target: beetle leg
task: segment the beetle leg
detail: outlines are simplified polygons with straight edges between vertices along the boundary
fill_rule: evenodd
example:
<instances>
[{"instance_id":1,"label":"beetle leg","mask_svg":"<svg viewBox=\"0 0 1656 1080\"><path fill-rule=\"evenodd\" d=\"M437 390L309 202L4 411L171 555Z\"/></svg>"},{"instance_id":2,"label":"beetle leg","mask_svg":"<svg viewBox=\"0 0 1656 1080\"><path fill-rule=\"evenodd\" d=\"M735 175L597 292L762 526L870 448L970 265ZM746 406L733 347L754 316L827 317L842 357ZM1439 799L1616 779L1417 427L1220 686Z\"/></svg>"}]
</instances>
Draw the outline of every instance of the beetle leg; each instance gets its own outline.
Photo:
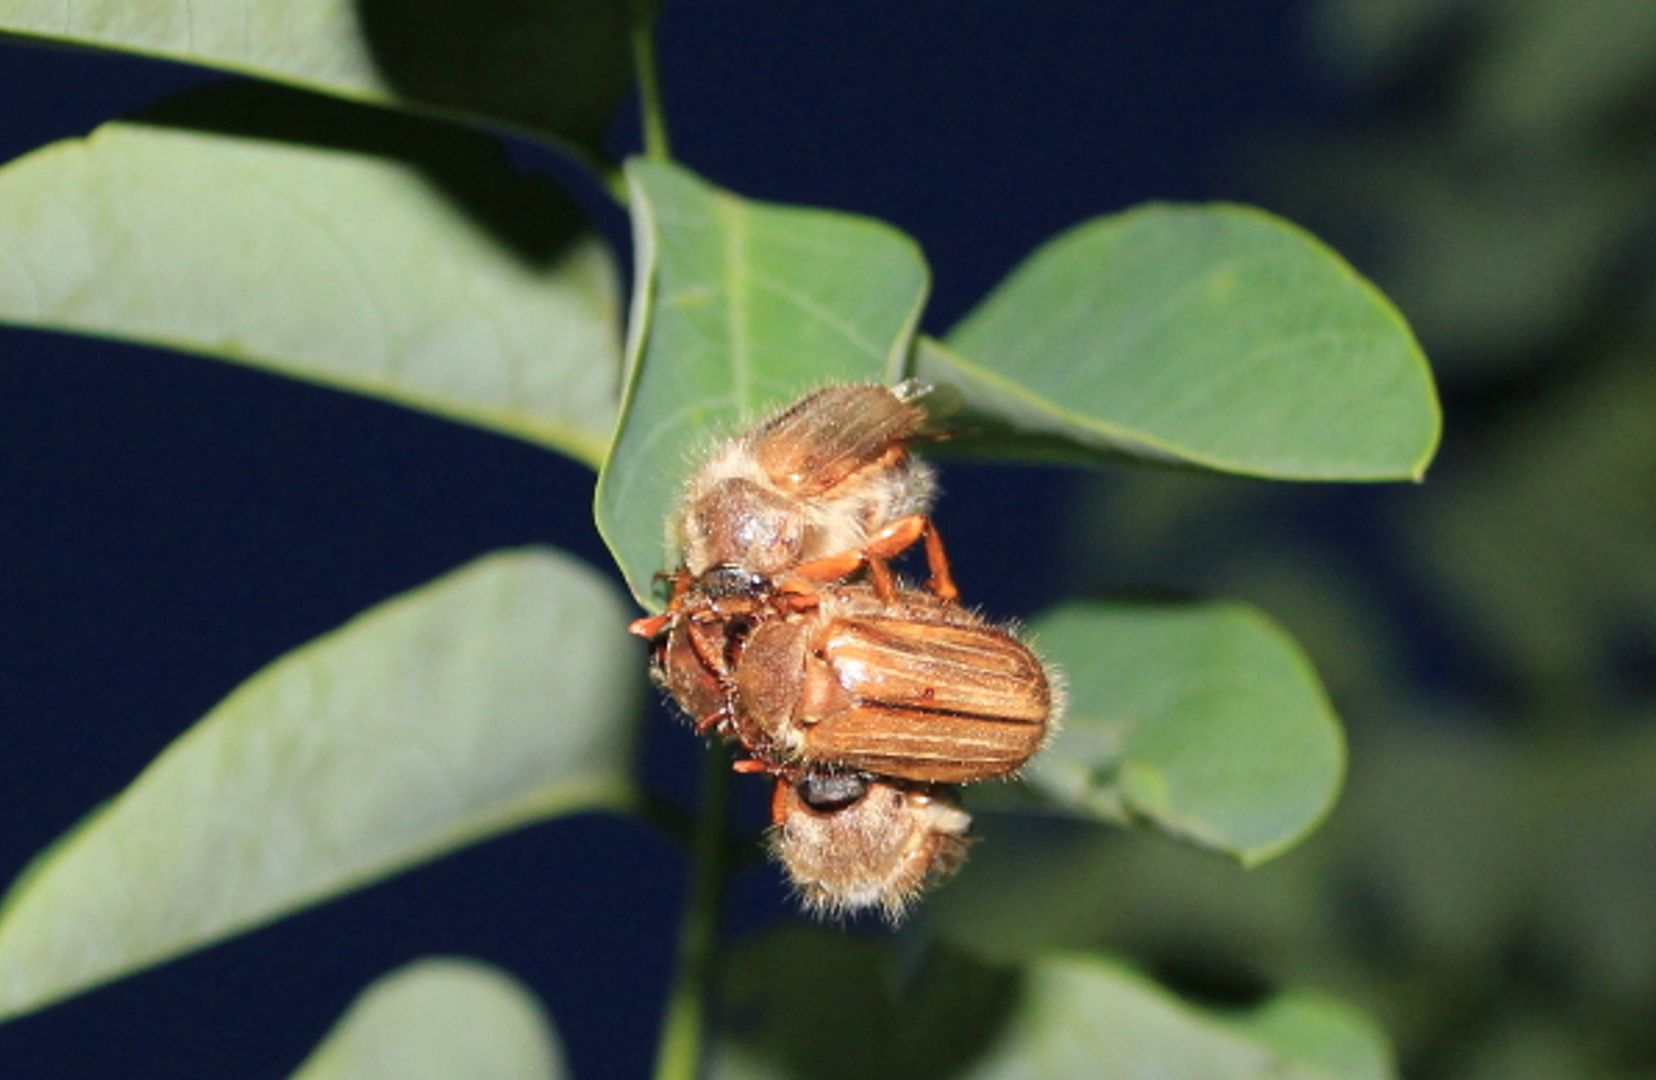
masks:
<instances>
[{"instance_id":1,"label":"beetle leg","mask_svg":"<svg viewBox=\"0 0 1656 1080\"><path fill-rule=\"evenodd\" d=\"M742 774L750 774L768 772L770 768L763 762L753 758L736 759L732 764L732 771Z\"/></svg>"},{"instance_id":2,"label":"beetle leg","mask_svg":"<svg viewBox=\"0 0 1656 1080\"><path fill-rule=\"evenodd\" d=\"M773 601L773 606L784 614L796 614L814 610L820 606L821 600L819 593L810 582L794 578L787 578L777 583L777 591Z\"/></svg>"},{"instance_id":3,"label":"beetle leg","mask_svg":"<svg viewBox=\"0 0 1656 1080\"><path fill-rule=\"evenodd\" d=\"M837 555L827 556L801 563L792 572L794 577L813 582L829 582L838 581L850 576L867 563L867 555L861 551L849 551Z\"/></svg>"},{"instance_id":4,"label":"beetle leg","mask_svg":"<svg viewBox=\"0 0 1656 1080\"><path fill-rule=\"evenodd\" d=\"M893 558L923 539L929 574L928 587L934 594L947 601L957 600L959 595L938 530L930 517L923 515L911 515L891 523L870 539L866 549L871 565L875 560Z\"/></svg>"},{"instance_id":5,"label":"beetle leg","mask_svg":"<svg viewBox=\"0 0 1656 1080\"><path fill-rule=\"evenodd\" d=\"M924 539L930 578L927 586L941 598L952 601L959 597L940 538L930 518L924 515L911 515L892 522L871 537L863 548L804 562L794 569L793 576L807 581L826 582L843 580L867 566L875 588L881 599L888 602L895 597L894 582L884 564Z\"/></svg>"},{"instance_id":6,"label":"beetle leg","mask_svg":"<svg viewBox=\"0 0 1656 1080\"><path fill-rule=\"evenodd\" d=\"M870 557L867 562L874 590L879 600L885 603L893 603L896 596L895 582L885 559Z\"/></svg>"},{"instance_id":7,"label":"beetle leg","mask_svg":"<svg viewBox=\"0 0 1656 1080\"><path fill-rule=\"evenodd\" d=\"M939 534L934 523L927 517L926 522L927 526L924 537L926 558L930 576L926 586L935 594L946 601L957 601L959 596L959 591L952 577L950 565Z\"/></svg>"},{"instance_id":8,"label":"beetle leg","mask_svg":"<svg viewBox=\"0 0 1656 1080\"><path fill-rule=\"evenodd\" d=\"M892 600L891 580L881 564L901 554L918 542L924 541L929 576L928 587L934 594L947 601L956 601L959 595L939 533L931 519L925 515L911 515L892 522L873 536L863 549L802 563L794 573L808 580L823 581L839 580L849 576L862 566L869 566L874 585L882 600Z\"/></svg>"},{"instance_id":9,"label":"beetle leg","mask_svg":"<svg viewBox=\"0 0 1656 1080\"><path fill-rule=\"evenodd\" d=\"M779 775L775 780L771 803L771 817L773 825L780 826L786 820L788 809L789 781Z\"/></svg>"},{"instance_id":10,"label":"beetle leg","mask_svg":"<svg viewBox=\"0 0 1656 1080\"><path fill-rule=\"evenodd\" d=\"M695 721L692 729L696 735L702 735L717 728L720 724L730 718L728 707L721 707L720 709Z\"/></svg>"},{"instance_id":11,"label":"beetle leg","mask_svg":"<svg viewBox=\"0 0 1656 1080\"><path fill-rule=\"evenodd\" d=\"M654 638L666 630L683 606L683 597L690 587L691 579L686 567L681 566L671 574L659 571L652 576L655 581L671 580L673 584L672 590L666 610L662 613L633 620L628 626L628 633L647 639Z\"/></svg>"},{"instance_id":12,"label":"beetle leg","mask_svg":"<svg viewBox=\"0 0 1656 1080\"><path fill-rule=\"evenodd\" d=\"M663 632L673 620L673 615L669 613L662 613L652 616L643 617L633 620L627 627L628 633L647 639L653 639Z\"/></svg>"}]
</instances>

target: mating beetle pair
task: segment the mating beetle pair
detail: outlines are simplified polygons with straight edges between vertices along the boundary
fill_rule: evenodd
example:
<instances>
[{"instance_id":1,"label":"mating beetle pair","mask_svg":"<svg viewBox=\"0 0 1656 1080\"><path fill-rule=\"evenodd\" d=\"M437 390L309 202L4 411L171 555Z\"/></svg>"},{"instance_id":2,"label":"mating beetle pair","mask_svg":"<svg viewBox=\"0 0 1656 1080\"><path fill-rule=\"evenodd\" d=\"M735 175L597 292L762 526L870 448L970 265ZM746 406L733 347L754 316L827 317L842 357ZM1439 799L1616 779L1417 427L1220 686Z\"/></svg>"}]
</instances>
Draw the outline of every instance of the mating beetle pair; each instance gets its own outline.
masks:
<instances>
[{"instance_id":1,"label":"mating beetle pair","mask_svg":"<svg viewBox=\"0 0 1656 1080\"><path fill-rule=\"evenodd\" d=\"M655 640L651 672L697 726L739 742L748 756L736 768L774 776L772 848L810 909L831 914L877 907L895 920L929 883L953 870L964 858L969 820L952 786L1010 775L1041 747L1059 706L1053 674L1015 636L962 606L929 511L936 492L934 473L907 448L925 433L924 386L911 382L897 386L851 385L820 389L715 450L689 483L669 529L683 555L666 612L633 622L631 632ZM925 590L902 586L887 561L923 542L930 576Z\"/></svg>"}]
</instances>

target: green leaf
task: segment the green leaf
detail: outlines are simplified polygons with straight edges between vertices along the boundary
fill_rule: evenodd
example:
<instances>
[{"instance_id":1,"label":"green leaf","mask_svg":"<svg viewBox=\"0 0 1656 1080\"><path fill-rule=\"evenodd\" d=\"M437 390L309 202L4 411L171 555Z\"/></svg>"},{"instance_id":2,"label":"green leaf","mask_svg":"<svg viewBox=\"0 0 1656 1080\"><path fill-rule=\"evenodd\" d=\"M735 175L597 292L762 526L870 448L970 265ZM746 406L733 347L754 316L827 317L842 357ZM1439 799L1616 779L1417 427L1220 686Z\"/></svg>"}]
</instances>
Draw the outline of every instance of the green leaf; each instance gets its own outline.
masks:
<instances>
[{"instance_id":1,"label":"green leaf","mask_svg":"<svg viewBox=\"0 0 1656 1080\"><path fill-rule=\"evenodd\" d=\"M1313 480L1419 479L1436 448L1441 420L1429 369L1404 320L1378 291L1314 238L1280 219L1242 206L1153 206L1080 224L1033 254L947 337L947 348L931 344L916 357L920 377L959 389L968 408L967 426L1021 437L1038 450L1048 443L1097 458L1122 454L1260 477Z\"/></svg>"},{"instance_id":2,"label":"green leaf","mask_svg":"<svg viewBox=\"0 0 1656 1080\"><path fill-rule=\"evenodd\" d=\"M598 147L614 107L631 80L627 4L617 0L599 2L484 0L458 5L442 0L81 0L0 0L0 31L34 38L140 54L244 74L362 103L482 120L592 148Z\"/></svg>"},{"instance_id":3,"label":"green leaf","mask_svg":"<svg viewBox=\"0 0 1656 1080\"><path fill-rule=\"evenodd\" d=\"M360 995L334 1029L292 1076L292 1080L447 1080L458 1077L485 1080L556 1080L567 1075L559 1040L548 1016L528 988L490 965L459 959L426 959L405 966L374 982Z\"/></svg>"},{"instance_id":4,"label":"green leaf","mask_svg":"<svg viewBox=\"0 0 1656 1080\"><path fill-rule=\"evenodd\" d=\"M1278 996L1246 1014L1231 1020L1233 1030L1272 1049L1285 1060L1299 1061L1326 1076L1365 1080L1381 1080L1396 1075L1396 1066L1384 1032L1367 1016L1348 1005L1314 994L1295 992Z\"/></svg>"},{"instance_id":5,"label":"green leaf","mask_svg":"<svg viewBox=\"0 0 1656 1080\"><path fill-rule=\"evenodd\" d=\"M553 186L513 175L498 148L482 137L267 88L237 87L199 96L138 122L108 123L86 138L55 143L0 170L0 322L136 341L218 358L406 404L539 442L597 465L612 424L618 381L618 285L611 255Z\"/></svg>"},{"instance_id":6,"label":"green leaf","mask_svg":"<svg viewBox=\"0 0 1656 1080\"><path fill-rule=\"evenodd\" d=\"M358 887L489 835L547 817L629 802L630 724L638 703L638 661L623 632L624 606L595 572L563 555L533 549L493 555L389 602L277 660L241 686L157 758L129 787L30 867L0 905L0 1018L20 1014Z\"/></svg>"},{"instance_id":7,"label":"green leaf","mask_svg":"<svg viewBox=\"0 0 1656 1080\"><path fill-rule=\"evenodd\" d=\"M627 164L637 277L628 336L627 397L613 452L599 480L596 510L599 527L640 603L653 607L651 575L676 561L663 544L664 525L698 450L811 388L830 381L895 381L900 375L930 278L914 241L878 221L840 213L746 201L671 165L636 160Z\"/></svg>"},{"instance_id":8,"label":"green leaf","mask_svg":"<svg viewBox=\"0 0 1656 1080\"><path fill-rule=\"evenodd\" d=\"M1019 1008L993 1048L973 1068L958 1075L976 1080L1087 1076L1105 1078L1151 1076L1288 1080L1364 1080L1395 1075L1388 1046L1370 1023L1346 1009L1305 997L1270 1002L1251 1013L1230 1017L1193 1008L1141 976L1108 961L1083 957L1054 957L1028 969Z\"/></svg>"},{"instance_id":9,"label":"green leaf","mask_svg":"<svg viewBox=\"0 0 1656 1080\"><path fill-rule=\"evenodd\" d=\"M1068 676L1071 696L1063 730L1032 768L1031 782L1075 811L1112 819L1144 819L1175 835L1254 864L1278 854L1303 837L1328 812L1342 783L1345 761L1343 733L1314 673L1294 643L1261 614L1241 605L1132 605L1072 604L1037 619L1031 630L1038 645Z\"/></svg>"},{"instance_id":10,"label":"green leaf","mask_svg":"<svg viewBox=\"0 0 1656 1080\"><path fill-rule=\"evenodd\" d=\"M1340 1003L1303 993L1280 996L1251 1011L1223 1012L1199 1009L1114 961L1078 954L1054 954L1013 970L983 966L936 948L919 951L900 964L873 942L822 931L771 933L742 948L727 969L727 999L735 1025L719 1048L719 1077L849 1078L883 1076L991 1080L1004 1078L1169 1077L1370 1080L1394 1075L1390 1048L1371 1021Z\"/></svg>"}]
</instances>

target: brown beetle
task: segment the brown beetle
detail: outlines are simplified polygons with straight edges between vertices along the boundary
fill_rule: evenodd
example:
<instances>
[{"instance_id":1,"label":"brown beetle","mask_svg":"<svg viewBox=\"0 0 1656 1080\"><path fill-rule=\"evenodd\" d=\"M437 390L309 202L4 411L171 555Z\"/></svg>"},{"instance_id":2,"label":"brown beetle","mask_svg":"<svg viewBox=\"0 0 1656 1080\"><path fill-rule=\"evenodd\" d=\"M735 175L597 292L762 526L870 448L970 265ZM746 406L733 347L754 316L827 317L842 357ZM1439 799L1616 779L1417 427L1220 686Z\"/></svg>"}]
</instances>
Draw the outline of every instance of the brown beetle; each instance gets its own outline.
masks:
<instances>
[{"instance_id":1,"label":"brown beetle","mask_svg":"<svg viewBox=\"0 0 1656 1080\"><path fill-rule=\"evenodd\" d=\"M769 851L782 865L807 910L830 918L876 908L894 924L927 887L956 870L965 861L971 817L959 806L952 790L855 774L809 772L796 779L777 778L772 807L774 826L768 836Z\"/></svg>"},{"instance_id":2,"label":"brown beetle","mask_svg":"<svg viewBox=\"0 0 1656 1080\"><path fill-rule=\"evenodd\" d=\"M958 595L942 545L928 515L936 485L931 469L908 453L906 443L920 436L928 417L916 402L929 388L912 380L892 389L872 384L832 386L811 393L747 432L720 445L688 483L670 530L684 553L666 612L634 620L629 631L658 641L653 669L658 681L695 720L698 730L723 727L732 715L733 669L748 634L761 621L810 604L818 583L841 581L866 567L879 594L893 597L896 587L886 562L923 539L934 594L951 601Z\"/></svg>"},{"instance_id":3,"label":"brown beetle","mask_svg":"<svg viewBox=\"0 0 1656 1080\"><path fill-rule=\"evenodd\" d=\"M1063 703L1055 678L1026 645L975 613L923 591L903 588L887 601L868 585L825 586L809 597L809 607L760 620L747 632L734 667L731 727L762 768L793 766L846 768L919 783L958 784L1010 775L1041 747Z\"/></svg>"},{"instance_id":4,"label":"brown beetle","mask_svg":"<svg viewBox=\"0 0 1656 1080\"><path fill-rule=\"evenodd\" d=\"M640 637L655 638L684 611L698 608L697 584L714 571L804 583L843 580L866 566L882 593L893 587L885 562L924 540L933 591L951 600L958 595L943 549L928 515L935 493L935 476L929 466L910 455L906 444L921 436L928 416L917 402L930 388L912 379L892 389L874 384L830 386L807 395L746 433L719 444L689 481L669 526L669 541L683 553L667 612L637 620L629 628Z\"/></svg>"},{"instance_id":5,"label":"brown beetle","mask_svg":"<svg viewBox=\"0 0 1656 1080\"><path fill-rule=\"evenodd\" d=\"M692 581L721 564L768 577L791 573L813 580L835 580L848 576L866 564L880 564L924 537L936 554L932 567L936 591L952 596L954 588L927 518L936 489L934 471L907 452L907 444L920 436L928 418L918 401L930 388L912 380L893 388L870 384L830 386L807 395L746 433L721 445L688 483L671 527Z\"/></svg>"}]
</instances>

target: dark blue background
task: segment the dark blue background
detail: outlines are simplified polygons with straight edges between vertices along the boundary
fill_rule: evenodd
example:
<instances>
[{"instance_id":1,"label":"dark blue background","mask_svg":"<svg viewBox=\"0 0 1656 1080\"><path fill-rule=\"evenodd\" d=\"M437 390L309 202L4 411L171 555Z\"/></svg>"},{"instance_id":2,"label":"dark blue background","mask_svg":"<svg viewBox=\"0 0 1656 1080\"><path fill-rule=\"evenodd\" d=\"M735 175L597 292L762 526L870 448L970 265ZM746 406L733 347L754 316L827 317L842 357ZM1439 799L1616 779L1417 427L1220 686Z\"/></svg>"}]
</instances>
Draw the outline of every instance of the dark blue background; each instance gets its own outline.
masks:
<instances>
[{"instance_id":1,"label":"dark blue background","mask_svg":"<svg viewBox=\"0 0 1656 1080\"><path fill-rule=\"evenodd\" d=\"M94 804L117 791L158 751L257 667L366 607L488 550L530 542L560 544L609 569L589 522L590 474L529 446L392 407L199 359L50 334L6 330L0 370L0 725L0 878L5 878ZM1237 164L1254 135L1339 120L1346 103L1308 60L1300 5L1150 0L1129 4L839 3L828 5L692 2L670 4L659 30L664 88L677 157L745 195L853 210L887 219L919 238L936 275L926 329L943 331L1034 245L1078 220L1149 199L1257 198ZM368 981L428 953L460 953L496 962L527 980L557 1016L577 1076L638 1076L650 1068L685 867L670 843L640 825L585 817L500 838L355 895L0 1028L0 1077L280 1076L292 1068ZM967 589L997 615L1025 614L1062 593L1054 561L1039 554L1066 482L1021 471L950 469L942 517ZM214 77L187 69L110 55L0 45L0 150L7 159ZM675 799L688 799L695 767L694 741L660 719L650 729L650 781ZM780 883L766 870L740 883L733 923L751 929L785 912ZM748 785L743 813L760 825L757 785ZM534 150L518 149L524 168L547 168ZM631 144L632 121L622 119L616 146Z\"/></svg>"}]
</instances>

